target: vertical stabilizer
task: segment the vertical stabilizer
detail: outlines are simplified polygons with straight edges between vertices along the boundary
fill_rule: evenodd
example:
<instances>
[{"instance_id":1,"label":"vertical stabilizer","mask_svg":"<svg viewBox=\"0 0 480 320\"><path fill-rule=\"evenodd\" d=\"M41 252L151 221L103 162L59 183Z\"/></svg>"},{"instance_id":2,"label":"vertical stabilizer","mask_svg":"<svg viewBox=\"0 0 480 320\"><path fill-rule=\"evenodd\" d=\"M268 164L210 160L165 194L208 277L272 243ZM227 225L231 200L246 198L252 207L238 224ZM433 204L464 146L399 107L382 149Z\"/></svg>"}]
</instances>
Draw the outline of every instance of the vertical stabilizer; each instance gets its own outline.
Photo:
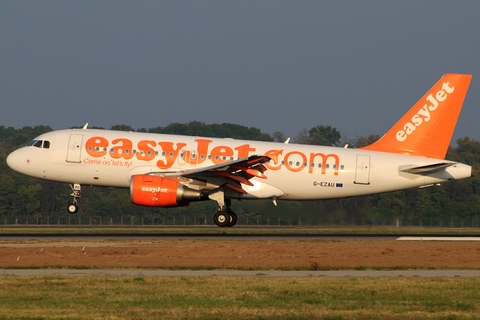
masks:
<instances>
[{"instance_id":1,"label":"vertical stabilizer","mask_svg":"<svg viewBox=\"0 0 480 320\"><path fill-rule=\"evenodd\" d=\"M376 142L360 149L374 151L402 154L421 156L440 159L444 159L471 79L472 75L450 74L446 74L400 119L383 137Z\"/></svg>"}]
</instances>

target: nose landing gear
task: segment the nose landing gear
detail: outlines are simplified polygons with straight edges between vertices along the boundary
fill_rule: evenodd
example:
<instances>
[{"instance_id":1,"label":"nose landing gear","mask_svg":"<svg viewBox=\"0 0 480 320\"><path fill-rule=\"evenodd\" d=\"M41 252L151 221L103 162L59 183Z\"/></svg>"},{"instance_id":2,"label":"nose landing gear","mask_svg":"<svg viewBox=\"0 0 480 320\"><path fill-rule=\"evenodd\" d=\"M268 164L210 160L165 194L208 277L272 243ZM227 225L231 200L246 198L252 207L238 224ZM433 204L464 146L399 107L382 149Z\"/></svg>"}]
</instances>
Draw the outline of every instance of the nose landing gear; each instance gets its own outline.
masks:
<instances>
[{"instance_id":1,"label":"nose landing gear","mask_svg":"<svg viewBox=\"0 0 480 320\"><path fill-rule=\"evenodd\" d=\"M68 205L67 208L68 213L73 214L77 213L77 212L79 208L78 204L78 200L81 196L81 185L79 184L70 184L70 186L72 190L71 196L74 196L73 203Z\"/></svg>"}]
</instances>

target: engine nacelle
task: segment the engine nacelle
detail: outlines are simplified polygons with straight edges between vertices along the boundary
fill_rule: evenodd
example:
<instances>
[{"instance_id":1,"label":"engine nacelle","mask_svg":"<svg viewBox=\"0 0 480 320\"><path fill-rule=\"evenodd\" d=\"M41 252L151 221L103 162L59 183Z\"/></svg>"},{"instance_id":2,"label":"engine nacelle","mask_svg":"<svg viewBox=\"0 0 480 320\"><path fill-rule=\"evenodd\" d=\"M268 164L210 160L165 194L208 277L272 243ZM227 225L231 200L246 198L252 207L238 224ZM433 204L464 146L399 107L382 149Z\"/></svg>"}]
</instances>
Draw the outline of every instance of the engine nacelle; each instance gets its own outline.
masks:
<instances>
[{"instance_id":1,"label":"engine nacelle","mask_svg":"<svg viewBox=\"0 0 480 320\"><path fill-rule=\"evenodd\" d=\"M159 207L180 206L188 205L189 201L199 200L201 195L200 191L189 188L181 183L181 180L149 175L134 175L131 180L130 191L131 199L134 204L145 206Z\"/></svg>"}]
</instances>

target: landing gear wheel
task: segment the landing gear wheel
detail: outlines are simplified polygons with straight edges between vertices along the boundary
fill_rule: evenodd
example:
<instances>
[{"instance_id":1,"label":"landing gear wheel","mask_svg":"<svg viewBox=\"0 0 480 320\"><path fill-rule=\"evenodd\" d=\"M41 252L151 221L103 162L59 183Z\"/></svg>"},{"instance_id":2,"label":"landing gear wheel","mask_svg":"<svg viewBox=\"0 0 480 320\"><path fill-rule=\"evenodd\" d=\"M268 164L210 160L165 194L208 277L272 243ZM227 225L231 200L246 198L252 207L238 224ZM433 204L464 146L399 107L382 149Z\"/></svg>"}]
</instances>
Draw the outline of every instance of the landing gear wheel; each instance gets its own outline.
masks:
<instances>
[{"instance_id":1,"label":"landing gear wheel","mask_svg":"<svg viewBox=\"0 0 480 320\"><path fill-rule=\"evenodd\" d=\"M67 209L68 213L73 214L77 213L77 212L79 208L77 204L72 203L67 206Z\"/></svg>"},{"instance_id":2,"label":"landing gear wheel","mask_svg":"<svg viewBox=\"0 0 480 320\"><path fill-rule=\"evenodd\" d=\"M229 212L230 217L230 221L229 222L226 226L227 227L234 227L232 226L236 225L238 218L237 220L237 215L233 212Z\"/></svg>"},{"instance_id":3,"label":"landing gear wheel","mask_svg":"<svg viewBox=\"0 0 480 320\"><path fill-rule=\"evenodd\" d=\"M80 184L70 184L71 190L72 188L72 192L71 196L73 196L73 203L69 204L67 207L67 209L68 213L73 214L77 213L78 209L79 209L78 202L81 196L81 190L82 188Z\"/></svg>"},{"instance_id":4,"label":"landing gear wheel","mask_svg":"<svg viewBox=\"0 0 480 320\"><path fill-rule=\"evenodd\" d=\"M219 211L215 214L214 219L214 221L216 225L220 227L224 227L228 225L230 222L230 215L228 212L224 211Z\"/></svg>"}]
</instances>

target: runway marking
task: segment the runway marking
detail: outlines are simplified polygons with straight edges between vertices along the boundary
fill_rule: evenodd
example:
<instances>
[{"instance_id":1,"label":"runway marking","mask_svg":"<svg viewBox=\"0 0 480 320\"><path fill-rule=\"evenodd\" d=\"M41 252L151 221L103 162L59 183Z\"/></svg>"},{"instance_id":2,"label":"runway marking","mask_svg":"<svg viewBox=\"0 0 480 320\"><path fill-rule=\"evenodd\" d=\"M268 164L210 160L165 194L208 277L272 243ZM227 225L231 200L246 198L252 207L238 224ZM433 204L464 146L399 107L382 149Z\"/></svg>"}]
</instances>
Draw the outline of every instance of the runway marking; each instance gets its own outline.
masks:
<instances>
[{"instance_id":1,"label":"runway marking","mask_svg":"<svg viewBox=\"0 0 480 320\"><path fill-rule=\"evenodd\" d=\"M438 237L418 236L414 237L410 236L403 236L398 238L395 240L408 241L480 241L480 237Z\"/></svg>"}]
</instances>

